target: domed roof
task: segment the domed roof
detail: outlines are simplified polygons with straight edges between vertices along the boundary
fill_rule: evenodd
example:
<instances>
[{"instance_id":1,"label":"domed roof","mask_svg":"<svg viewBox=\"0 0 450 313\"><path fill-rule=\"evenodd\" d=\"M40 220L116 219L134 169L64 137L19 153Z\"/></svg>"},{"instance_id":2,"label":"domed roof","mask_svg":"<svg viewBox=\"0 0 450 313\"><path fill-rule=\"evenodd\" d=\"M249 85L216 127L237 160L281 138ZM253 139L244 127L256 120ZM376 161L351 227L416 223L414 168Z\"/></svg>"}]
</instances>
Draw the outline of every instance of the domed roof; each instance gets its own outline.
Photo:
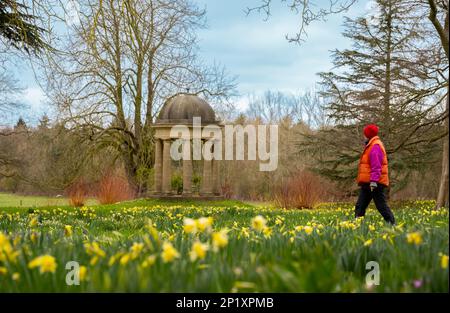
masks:
<instances>
[{"instance_id":1,"label":"domed roof","mask_svg":"<svg viewBox=\"0 0 450 313\"><path fill-rule=\"evenodd\" d=\"M195 95L189 94L180 94L176 96L168 99L163 106L156 120L156 124L173 124L192 123L194 117L201 117L201 123L216 123L215 113L211 106L206 101Z\"/></svg>"}]
</instances>

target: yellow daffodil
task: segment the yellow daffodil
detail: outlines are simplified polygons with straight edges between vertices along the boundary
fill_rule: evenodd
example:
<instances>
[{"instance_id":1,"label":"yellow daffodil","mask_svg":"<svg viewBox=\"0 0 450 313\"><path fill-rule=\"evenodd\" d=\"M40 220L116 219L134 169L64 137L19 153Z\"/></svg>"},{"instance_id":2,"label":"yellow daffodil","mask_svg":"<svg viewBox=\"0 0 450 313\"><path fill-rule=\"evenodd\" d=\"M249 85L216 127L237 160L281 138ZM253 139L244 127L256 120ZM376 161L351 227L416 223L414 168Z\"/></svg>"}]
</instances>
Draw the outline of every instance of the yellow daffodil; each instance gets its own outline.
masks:
<instances>
[{"instance_id":1,"label":"yellow daffodil","mask_svg":"<svg viewBox=\"0 0 450 313\"><path fill-rule=\"evenodd\" d=\"M191 218L184 218L183 223L184 224L183 228L184 232L188 234L193 233L195 233L197 230L197 224L195 220Z\"/></svg>"},{"instance_id":2,"label":"yellow daffodil","mask_svg":"<svg viewBox=\"0 0 450 313\"><path fill-rule=\"evenodd\" d=\"M249 229L245 227L242 227L241 230L241 234L246 238L248 238L250 236Z\"/></svg>"},{"instance_id":3,"label":"yellow daffodil","mask_svg":"<svg viewBox=\"0 0 450 313\"><path fill-rule=\"evenodd\" d=\"M67 237L71 237L73 233L73 230L71 225L65 225L64 230L64 235Z\"/></svg>"},{"instance_id":4,"label":"yellow daffodil","mask_svg":"<svg viewBox=\"0 0 450 313\"><path fill-rule=\"evenodd\" d=\"M34 227L38 225L38 219L35 217L34 217L30 220L29 225L29 227Z\"/></svg>"},{"instance_id":5,"label":"yellow daffodil","mask_svg":"<svg viewBox=\"0 0 450 313\"><path fill-rule=\"evenodd\" d=\"M127 254L122 255L119 262L120 264L120 265L124 266L125 265L129 262L131 258L131 254L129 253L125 253Z\"/></svg>"},{"instance_id":6,"label":"yellow daffodil","mask_svg":"<svg viewBox=\"0 0 450 313\"><path fill-rule=\"evenodd\" d=\"M223 229L218 232L214 232L212 235L212 242L214 251L216 251L221 248L225 247L228 243L228 239L227 230L225 229Z\"/></svg>"},{"instance_id":7,"label":"yellow daffodil","mask_svg":"<svg viewBox=\"0 0 450 313\"><path fill-rule=\"evenodd\" d=\"M151 220L149 219L147 222L147 228L151 236L152 236L155 241L159 242L159 235L157 230L155 226Z\"/></svg>"},{"instance_id":8,"label":"yellow daffodil","mask_svg":"<svg viewBox=\"0 0 450 313\"><path fill-rule=\"evenodd\" d=\"M39 267L40 271L40 273L50 272L54 273L56 269L57 266L56 261L54 257L50 255L44 255L37 257L28 263L28 267L31 269L38 267Z\"/></svg>"},{"instance_id":9,"label":"yellow daffodil","mask_svg":"<svg viewBox=\"0 0 450 313\"><path fill-rule=\"evenodd\" d=\"M294 230L298 232L301 232L299 231L303 230L303 226L295 226Z\"/></svg>"},{"instance_id":10,"label":"yellow daffodil","mask_svg":"<svg viewBox=\"0 0 450 313\"><path fill-rule=\"evenodd\" d=\"M412 233L408 233L407 236L407 242L411 244L420 245L423 241L421 234L418 232L414 232Z\"/></svg>"},{"instance_id":11,"label":"yellow daffodil","mask_svg":"<svg viewBox=\"0 0 450 313\"><path fill-rule=\"evenodd\" d=\"M20 273L16 272L14 273L13 273L12 277L11 277L13 281L19 281L20 279Z\"/></svg>"},{"instance_id":12,"label":"yellow daffodil","mask_svg":"<svg viewBox=\"0 0 450 313\"><path fill-rule=\"evenodd\" d=\"M440 259L441 257L440 262L440 264L442 269L447 269L449 264L449 256L445 254L441 253L439 253Z\"/></svg>"},{"instance_id":13,"label":"yellow daffodil","mask_svg":"<svg viewBox=\"0 0 450 313\"><path fill-rule=\"evenodd\" d=\"M143 268L147 268L153 265L156 261L156 257L155 255L151 255L149 256L143 261L141 265Z\"/></svg>"},{"instance_id":14,"label":"yellow daffodil","mask_svg":"<svg viewBox=\"0 0 450 313\"><path fill-rule=\"evenodd\" d=\"M81 281L85 281L87 277L87 267L85 266L80 266L79 269L79 280Z\"/></svg>"},{"instance_id":15,"label":"yellow daffodil","mask_svg":"<svg viewBox=\"0 0 450 313\"><path fill-rule=\"evenodd\" d=\"M91 243L87 243L84 245L86 253L89 255L94 255L99 257L103 257L106 255L105 253L100 247L97 242L93 242Z\"/></svg>"},{"instance_id":16,"label":"yellow daffodil","mask_svg":"<svg viewBox=\"0 0 450 313\"><path fill-rule=\"evenodd\" d=\"M33 242L31 243L36 243L37 239L37 234L34 232L33 231L30 235L30 240Z\"/></svg>"},{"instance_id":17,"label":"yellow daffodil","mask_svg":"<svg viewBox=\"0 0 450 313\"><path fill-rule=\"evenodd\" d=\"M93 265L97 264L98 260L101 258L105 257L106 254L95 241L91 243L85 243L85 245L84 245L86 253L92 257L90 261L90 265L94 266Z\"/></svg>"},{"instance_id":18,"label":"yellow daffodil","mask_svg":"<svg viewBox=\"0 0 450 313\"><path fill-rule=\"evenodd\" d=\"M15 263L18 255L19 255L19 252L14 250L14 249L10 242L8 237L2 233L0 233L0 261L7 261Z\"/></svg>"},{"instance_id":19,"label":"yellow daffodil","mask_svg":"<svg viewBox=\"0 0 450 313\"><path fill-rule=\"evenodd\" d=\"M341 228L348 229L356 229L358 226L355 224L349 221L342 221L344 222L340 222L339 225Z\"/></svg>"},{"instance_id":20,"label":"yellow daffodil","mask_svg":"<svg viewBox=\"0 0 450 313\"><path fill-rule=\"evenodd\" d=\"M372 239L368 239L368 240L364 242L364 246L368 246L372 245L373 241Z\"/></svg>"},{"instance_id":21,"label":"yellow daffodil","mask_svg":"<svg viewBox=\"0 0 450 313\"><path fill-rule=\"evenodd\" d=\"M6 275L8 272L7 268L3 266L0 266L0 275Z\"/></svg>"},{"instance_id":22,"label":"yellow daffodil","mask_svg":"<svg viewBox=\"0 0 450 313\"><path fill-rule=\"evenodd\" d=\"M264 227L262 232L263 232L265 238L270 238L272 234L272 230L271 228L266 226L267 227Z\"/></svg>"},{"instance_id":23,"label":"yellow daffodil","mask_svg":"<svg viewBox=\"0 0 450 313\"><path fill-rule=\"evenodd\" d=\"M117 260L121 258L121 256L125 253L123 252L119 252L115 254L116 255L111 256L108 262L108 266L110 266L114 265Z\"/></svg>"},{"instance_id":24,"label":"yellow daffodil","mask_svg":"<svg viewBox=\"0 0 450 313\"><path fill-rule=\"evenodd\" d=\"M211 217L202 217L198 219L197 218L196 223L197 229L201 232L203 232L207 230L210 230L213 222L213 218Z\"/></svg>"},{"instance_id":25,"label":"yellow daffodil","mask_svg":"<svg viewBox=\"0 0 450 313\"><path fill-rule=\"evenodd\" d=\"M137 243L135 242L130 249L130 255L132 259L136 259L143 250L144 248L144 244L142 243Z\"/></svg>"},{"instance_id":26,"label":"yellow daffodil","mask_svg":"<svg viewBox=\"0 0 450 313\"><path fill-rule=\"evenodd\" d=\"M170 242L164 242L162 248L163 250L161 256L165 264L173 261L174 259L179 257L179 253L173 246Z\"/></svg>"},{"instance_id":27,"label":"yellow daffodil","mask_svg":"<svg viewBox=\"0 0 450 313\"><path fill-rule=\"evenodd\" d=\"M267 222L265 218L263 216L259 215L258 215L252 219L252 228L258 231L262 231L266 226Z\"/></svg>"},{"instance_id":28,"label":"yellow daffodil","mask_svg":"<svg viewBox=\"0 0 450 313\"><path fill-rule=\"evenodd\" d=\"M313 232L313 227L309 226L304 226L303 229L306 234L309 235Z\"/></svg>"},{"instance_id":29,"label":"yellow daffodil","mask_svg":"<svg viewBox=\"0 0 450 313\"><path fill-rule=\"evenodd\" d=\"M191 261L194 261L198 259L202 260L203 259L207 256L206 255L208 248L209 248L207 244L203 243L199 242L201 241L197 241L193 243L190 253L190 257Z\"/></svg>"}]
</instances>

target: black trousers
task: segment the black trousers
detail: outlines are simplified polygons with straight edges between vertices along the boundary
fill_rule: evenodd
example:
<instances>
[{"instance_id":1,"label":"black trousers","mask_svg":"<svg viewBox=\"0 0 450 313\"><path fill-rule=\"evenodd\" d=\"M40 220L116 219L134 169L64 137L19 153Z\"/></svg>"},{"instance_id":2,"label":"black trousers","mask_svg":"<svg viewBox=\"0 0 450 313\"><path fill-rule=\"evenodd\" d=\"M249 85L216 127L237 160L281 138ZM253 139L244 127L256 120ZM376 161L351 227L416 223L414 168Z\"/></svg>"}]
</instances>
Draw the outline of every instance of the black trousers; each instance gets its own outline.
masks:
<instances>
[{"instance_id":1,"label":"black trousers","mask_svg":"<svg viewBox=\"0 0 450 313\"><path fill-rule=\"evenodd\" d=\"M362 184L361 187L358 199L355 208L355 216L360 217L364 216L367 208L373 198L373 200L377 209L383 217L385 221L391 224L395 224L395 219L393 214L387 203L386 196L387 186L379 184L372 192L369 184Z\"/></svg>"}]
</instances>

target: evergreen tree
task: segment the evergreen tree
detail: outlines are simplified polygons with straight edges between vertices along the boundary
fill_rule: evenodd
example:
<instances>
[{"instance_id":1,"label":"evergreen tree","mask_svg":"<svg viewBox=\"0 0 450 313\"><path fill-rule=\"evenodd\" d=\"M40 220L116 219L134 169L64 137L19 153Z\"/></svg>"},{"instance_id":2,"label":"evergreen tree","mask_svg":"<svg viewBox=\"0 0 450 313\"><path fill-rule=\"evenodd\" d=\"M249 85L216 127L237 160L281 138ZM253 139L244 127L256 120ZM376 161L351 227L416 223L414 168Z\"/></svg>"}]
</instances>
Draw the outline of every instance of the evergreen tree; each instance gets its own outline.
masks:
<instances>
[{"instance_id":1,"label":"evergreen tree","mask_svg":"<svg viewBox=\"0 0 450 313\"><path fill-rule=\"evenodd\" d=\"M42 37L44 33L44 29L36 25L36 21L37 17L29 13L29 7L22 2L15 0L0 0L0 37L4 38L14 47L18 49L22 49L28 52L38 52L48 45L43 41Z\"/></svg>"},{"instance_id":2,"label":"evergreen tree","mask_svg":"<svg viewBox=\"0 0 450 313\"><path fill-rule=\"evenodd\" d=\"M42 130L45 130L49 128L50 126L50 119L47 114L45 114L39 119L39 123L38 128Z\"/></svg>"},{"instance_id":3,"label":"evergreen tree","mask_svg":"<svg viewBox=\"0 0 450 313\"><path fill-rule=\"evenodd\" d=\"M26 123L22 117L19 117L19 118L14 128L16 129L14 130L26 130L27 128L27 127Z\"/></svg>"}]
</instances>

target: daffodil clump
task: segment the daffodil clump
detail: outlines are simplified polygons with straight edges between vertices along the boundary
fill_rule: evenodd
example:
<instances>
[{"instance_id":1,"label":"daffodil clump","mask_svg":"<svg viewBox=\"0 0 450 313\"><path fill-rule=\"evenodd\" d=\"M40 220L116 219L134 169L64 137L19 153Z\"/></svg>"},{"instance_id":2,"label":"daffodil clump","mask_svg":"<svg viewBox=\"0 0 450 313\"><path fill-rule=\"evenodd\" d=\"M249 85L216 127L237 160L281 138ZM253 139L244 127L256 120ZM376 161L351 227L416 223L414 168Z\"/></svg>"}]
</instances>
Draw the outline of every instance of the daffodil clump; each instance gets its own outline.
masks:
<instances>
[{"instance_id":1,"label":"daffodil clump","mask_svg":"<svg viewBox=\"0 0 450 313\"><path fill-rule=\"evenodd\" d=\"M104 250L103 251L97 242L88 243L90 242L84 244L85 250L88 255L92 256L90 263L91 265L95 265L98 261L99 259L104 258L106 254Z\"/></svg>"},{"instance_id":2,"label":"daffodil clump","mask_svg":"<svg viewBox=\"0 0 450 313\"><path fill-rule=\"evenodd\" d=\"M124 207L40 208L30 210L0 209L0 292L22 291L29 292L96 292L113 291L164 292L168 291L185 292L383 292L448 292L448 247L449 243L448 226L449 210L445 208L436 210L432 201L418 201L406 204L394 210L398 222L396 226L386 225L375 209L369 208L365 218L354 219L353 204L324 204L314 210L287 210L270 207L255 207L236 203L227 205L157 204L150 202L146 205L133 206L132 202ZM383 276L383 283L368 290L365 282L366 264L370 261L378 262ZM66 285L67 263L77 261L79 285L72 286Z\"/></svg>"},{"instance_id":3,"label":"daffodil clump","mask_svg":"<svg viewBox=\"0 0 450 313\"><path fill-rule=\"evenodd\" d=\"M37 257L28 263L28 266L30 269L39 268L40 273L44 273L49 272L54 273L56 270L57 265L56 260L53 256L49 255L43 255L38 257Z\"/></svg>"}]
</instances>

